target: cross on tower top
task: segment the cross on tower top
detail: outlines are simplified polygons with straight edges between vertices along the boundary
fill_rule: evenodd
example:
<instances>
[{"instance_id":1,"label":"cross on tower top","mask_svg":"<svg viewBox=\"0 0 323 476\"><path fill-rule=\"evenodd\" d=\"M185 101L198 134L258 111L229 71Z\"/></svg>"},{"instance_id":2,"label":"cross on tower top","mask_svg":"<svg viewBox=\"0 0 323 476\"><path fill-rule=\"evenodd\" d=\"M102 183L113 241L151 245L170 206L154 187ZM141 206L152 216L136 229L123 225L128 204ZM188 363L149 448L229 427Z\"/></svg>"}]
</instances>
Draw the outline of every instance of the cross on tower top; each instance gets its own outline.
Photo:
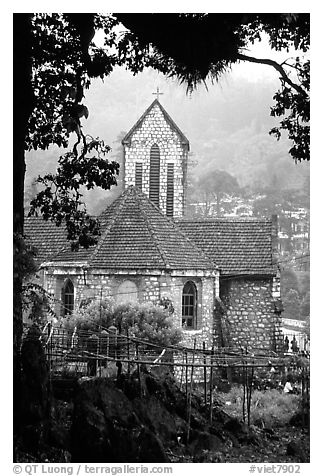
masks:
<instances>
[{"instance_id":1,"label":"cross on tower top","mask_svg":"<svg viewBox=\"0 0 323 476\"><path fill-rule=\"evenodd\" d=\"M164 94L165 93L161 93L159 89L159 87L157 87L157 91L158 92L154 93L151 94L156 95L158 102L159 100L159 96Z\"/></svg>"}]
</instances>

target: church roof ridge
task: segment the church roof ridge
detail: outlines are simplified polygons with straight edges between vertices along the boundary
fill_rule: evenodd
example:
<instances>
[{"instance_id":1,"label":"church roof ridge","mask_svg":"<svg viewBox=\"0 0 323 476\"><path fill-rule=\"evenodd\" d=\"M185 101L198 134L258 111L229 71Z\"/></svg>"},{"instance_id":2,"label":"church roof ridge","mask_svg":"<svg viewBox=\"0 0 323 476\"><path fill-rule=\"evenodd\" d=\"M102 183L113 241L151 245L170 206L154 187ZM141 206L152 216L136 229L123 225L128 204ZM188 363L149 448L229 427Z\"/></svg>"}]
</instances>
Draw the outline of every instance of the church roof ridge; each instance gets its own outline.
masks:
<instances>
[{"instance_id":1,"label":"church roof ridge","mask_svg":"<svg viewBox=\"0 0 323 476\"><path fill-rule=\"evenodd\" d=\"M99 218L102 224L102 234L97 245L90 250L81 249L75 253L67 249L55 257L54 261L63 263L83 259L89 267L132 269L155 269L178 270L196 269L213 271L216 267L212 261L193 241L189 240L170 218L165 216L159 208L141 191L134 186L130 186L110 205L106 209Z\"/></svg>"},{"instance_id":2,"label":"church roof ridge","mask_svg":"<svg viewBox=\"0 0 323 476\"><path fill-rule=\"evenodd\" d=\"M156 104L160 108L163 114L166 121L170 126L174 130L175 130L182 140L182 144L187 146L189 150L189 142L187 138L161 104L157 98L156 98L144 112L121 141L123 145L127 143L137 128L139 128L145 118L153 108Z\"/></svg>"},{"instance_id":3,"label":"church roof ridge","mask_svg":"<svg viewBox=\"0 0 323 476\"><path fill-rule=\"evenodd\" d=\"M205 260L209 262L211 268L215 268L217 267L215 263L205 254L203 250L196 245L193 241L189 239L187 235L181 230L177 227L174 219L166 216L163 213L158 206L154 203L142 192L137 188L133 186L128 187L133 189L134 193L140 196L141 195L144 201L149 202L150 205L154 207L157 213L161 216L163 220L167 221L170 227L172 227L177 235L180 235L183 240L198 252L201 257ZM159 233L155 231L152 224L149 220L146 212L143 206L140 207L147 220L147 224L151 229L153 236L156 240L156 244L165 262L166 267L171 268L169 261L166 255L163 250L161 245L158 240Z\"/></svg>"},{"instance_id":4,"label":"church roof ridge","mask_svg":"<svg viewBox=\"0 0 323 476\"><path fill-rule=\"evenodd\" d=\"M99 239L97 244L94 249L90 257L90 260L94 258L98 253L103 243L115 222L119 214L121 209L120 205L121 205L125 202L126 197L125 193L123 193L109 206L114 205L119 204L119 207L114 207L116 208L116 212L112 217L110 221L108 221L106 227L104 231L101 235ZM109 207L107 207L104 211L99 217L99 221L101 219L100 218Z\"/></svg>"},{"instance_id":5,"label":"church roof ridge","mask_svg":"<svg viewBox=\"0 0 323 476\"><path fill-rule=\"evenodd\" d=\"M166 268L170 268L168 260L166 255L163 250L158 241L158 236L155 231L153 227L151 222L149 220L146 212L143 207L141 202L139 202L139 206L141 211L142 212L146 222L148 228L154 241L158 251L159 252L164 263ZM132 186L131 188L134 193L136 193L137 189L136 188ZM160 211L156 205L152 202L152 206L153 204L159 212Z\"/></svg>"}]
</instances>

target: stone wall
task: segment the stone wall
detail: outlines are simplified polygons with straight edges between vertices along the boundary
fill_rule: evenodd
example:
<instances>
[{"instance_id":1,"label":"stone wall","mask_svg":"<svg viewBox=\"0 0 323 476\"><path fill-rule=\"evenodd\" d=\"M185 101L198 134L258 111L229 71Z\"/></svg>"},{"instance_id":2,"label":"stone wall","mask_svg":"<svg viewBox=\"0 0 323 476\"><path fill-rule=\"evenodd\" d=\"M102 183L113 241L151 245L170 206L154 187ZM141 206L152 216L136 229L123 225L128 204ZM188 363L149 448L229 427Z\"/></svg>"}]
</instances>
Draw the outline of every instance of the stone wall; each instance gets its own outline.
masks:
<instances>
[{"instance_id":1,"label":"stone wall","mask_svg":"<svg viewBox=\"0 0 323 476\"><path fill-rule=\"evenodd\" d=\"M200 349L205 341L206 348L211 348L213 343L214 320L213 316L214 304L214 296L218 289L217 278L213 276L195 276L183 274L179 276L166 273L161 273L153 275L147 274L105 274L103 270L84 274L79 268L75 267L67 270L62 268L50 269L45 273L48 292L54 295L56 304L55 309L57 315L61 315L61 290L66 279L70 278L74 286L74 298L75 308L79 307L82 301L90 298L101 299L114 298L117 302L119 286L125 281L130 281L136 285L138 291L137 298L138 302L151 302L157 305L161 298L167 298L172 301L174 309L173 319L176 326L181 327L182 323L182 292L186 281L193 281L197 290L197 322L196 329L184 331L183 345L193 348L195 342Z\"/></svg>"},{"instance_id":2,"label":"stone wall","mask_svg":"<svg viewBox=\"0 0 323 476\"><path fill-rule=\"evenodd\" d=\"M279 314L275 313L274 297L277 297L277 288L278 283L271 278L244 278L237 279L224 279L220 284L220 296L227 310L224 318L226 326L227 337L230 345L252 348L261 348L274 350L277 342L280 338L280 331L281 319ZM273 296L273 288L276 292L276 296Z\"/></svg>"},{"instance_id":3,"label":"stone wall","mask_svg":"<svg viewBox=\"0 0 323 476\"><path fill-rule=\"evenodd\" d=\"M142 191L149 196L149 179L150 157L150 150L153 145L157 144L160 150L160 195L159 208L166 214L167 169L167 163L174 163L174 217L179 217L183 216L184 208L184 195L186 184L187 148L181 144L181 140L177 132L170 127L157 103L147 115L138 129L133 133L130 144L125 144L125 187L135 184L135 164L138 162L142 164L143 173L142 182Z\"/></svg>"}]
</instances>

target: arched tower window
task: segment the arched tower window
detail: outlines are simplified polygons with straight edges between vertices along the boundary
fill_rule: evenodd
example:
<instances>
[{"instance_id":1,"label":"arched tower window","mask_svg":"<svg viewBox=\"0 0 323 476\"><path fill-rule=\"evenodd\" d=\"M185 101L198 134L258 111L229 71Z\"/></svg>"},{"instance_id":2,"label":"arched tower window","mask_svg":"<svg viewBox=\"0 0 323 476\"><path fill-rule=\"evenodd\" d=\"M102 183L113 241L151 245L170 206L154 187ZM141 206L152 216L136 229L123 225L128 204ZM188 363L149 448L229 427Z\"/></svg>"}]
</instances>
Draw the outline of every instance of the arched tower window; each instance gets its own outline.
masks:
<instances>
[{"instance_id":1,"label":"arched tower window","mask_svg":"<svg viewBox=\"0 0 323 476\"><path fill-rule=\"evenodd\" d=\"M62 291L62 302L63 308L62 312L63 316L71 315L74 309L74 286L72 281L68 278L65 282Z\"/></svg>"},{"instance_id":2,"label":"arched tower window","mask_svg":"<svg viewBox=\"0 0 323 476\"><path fill-rule=\"evenodd\" d=\"M158 145L154 144L151 148L150 153L150 170L149 193L149 197L159 208L159 200L160 178L160 151Z\"/></svg>"},{"instance_id":3,"label":"arched tower window","mask_svg":"<svg viewBox=\"0 0 323 476\"><path fill-rule=\"evenodd\" d=\"M182 326L189 329L194 329L196 326L196 320L197 298L197 290L195 284L191 281L187 281L183 287L182 302Z\"/></svg>"},{"instance_id":4,"label":"arched tower window","mask_svg":"<svg viewBox=\"0 0 323 476\"><path fill-rule=\"evenodd\" d=\"M142 190L143 172L143 168L142 163L136 162L135 167L135 186L141 190Z\"/></svg>"},{"instance_id":5,"label":"arched tower window","mask_svg":"<svg viewBox=\"0 0 323 476\"><path fill-rule=\"evenodd\" d=\"M174 211L174 163L171 163L167 164L167 182L166 201L166 216L173 217Z\"/></svg>"},{"instance_id":6,"label":"arched tower window","mask_svg":"<svg viewBox=\"0 0 323 476\"><path fill-rule=\"evenodd\" d=\"M136 284L132 281L128 280L124 280L118 288L116 298L117 305L118 304L129 302L137 302L138 300L138 290Z\"/></svg>"}]
</instances>

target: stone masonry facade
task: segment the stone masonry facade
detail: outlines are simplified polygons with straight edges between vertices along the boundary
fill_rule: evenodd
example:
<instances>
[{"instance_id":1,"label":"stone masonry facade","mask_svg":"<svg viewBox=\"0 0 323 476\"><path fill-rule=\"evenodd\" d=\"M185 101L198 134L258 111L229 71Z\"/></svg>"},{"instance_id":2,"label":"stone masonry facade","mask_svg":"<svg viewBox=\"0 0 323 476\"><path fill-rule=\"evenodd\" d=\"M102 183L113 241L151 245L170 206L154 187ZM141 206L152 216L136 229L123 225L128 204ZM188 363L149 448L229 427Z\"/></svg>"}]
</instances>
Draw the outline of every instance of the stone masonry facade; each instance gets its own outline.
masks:
<instances>
[{"instance_id":1,"label":"stone masonry facade","mask_svg":"<svg viewBox=\"0 0 323 476\"><path fill-rule=\"evenodd\" d=\"M272 350L280 350L282 345L280 287L280 276L275 264L277 247L278 220L231 220L227 219L207 220L188 220L184 218L189 142L159 102L155 100L123 139L124 152L125 190L112 207L108 207L104 213L102 236L95 250L70 256L66 242L55 228L44 229L44 223L30 222L29 234L37 237L35 245L41 247L53 238L52 246L44 248L41 271L44 288L55 297L55 313L60 316L63 310L62 295L65 300L65 312L71 312L69 298L75 310L88 301L113 298L117 304L126 301L158 304L162 298L169 298L174 308L173 318L176 326L182 327L182 322L186 323L182 345L192 349L227 347ZM188 363L193 357L193 353L188 351ZM201 357L197 352L194 357L196 363ZM198 372L202 378L202 367ZM61 294L65 284L65 293Z\"/></svg>"},{"instance_id":2,"label":"stone masonry facade","mask_svg":"<svg viewBox=\"0 0 323 476\"><path fill-rule=\"evenodd\" d=\"M159 207L166 215L167 173L167 164L174 164L174 201L173 208L174 217L179 217L183 216L185 203L184 198L185 194L188 145L182 143L181 138L176 130L175 131L166 120L162 111L157 102L148 113L139 127L134 131L129 142L124 143L125 159L125 188L135 184L135 173L136 163L142 164L142 191L149 196L150 151L153 145L158 145L160 152L160 182Z\"/></svg>"},{"instance_id":3,"label":"stone masonry facade","mask_svg":"<svg viewBox=\"0 0 323 476\"><path fill-rule=\"evenodd\" d=\"M230 345L239 347L256 348L261 348L271 350L276 350L281 344L281 320L280 313L275 313L275 297L278 297L277 285L279 287L279 282L277 278L270 279L266 278L244 278L240 278L223 280L220 286L220 296L226 308L225 325L226 337Z\"/></svg>"},{"instance_id":4,"label":"stone masonry facade","mask_svg":"<svg viewBox=\"0 0 323 476\"><path fill-rule=\"evenodd\" d=\"M184 337L183 344L193 348L195 339L197 347L202 347L204 341L208 349L213 345L214 328L213 309L214 297L219 291L219 278L217 274L192 272L179 273L173 272L169 274L156 270L155 274L150 271L146 274L134 272L121 273L116 271L108 274L103 270L96 269L85 273L79 267L71 267L67 269L57 267L44 270L44 275L47 291L55 297L55 313L60 316L61 308L61 290L67 277L71 280L74 286L74 306L76 310L84 299L101 299L113 298L118 303L118 289L123 282L130 281L135 284L138 291L136 299L140 302L149 302L158 304L162 298L167 298L172 301L174 309L173 317L176 325L181 328L182 310L182 293L184 285L187 281L191 281L195 284L197 291L197 324L195 330L184 330Z\"/></svg>"}]
</instances>

